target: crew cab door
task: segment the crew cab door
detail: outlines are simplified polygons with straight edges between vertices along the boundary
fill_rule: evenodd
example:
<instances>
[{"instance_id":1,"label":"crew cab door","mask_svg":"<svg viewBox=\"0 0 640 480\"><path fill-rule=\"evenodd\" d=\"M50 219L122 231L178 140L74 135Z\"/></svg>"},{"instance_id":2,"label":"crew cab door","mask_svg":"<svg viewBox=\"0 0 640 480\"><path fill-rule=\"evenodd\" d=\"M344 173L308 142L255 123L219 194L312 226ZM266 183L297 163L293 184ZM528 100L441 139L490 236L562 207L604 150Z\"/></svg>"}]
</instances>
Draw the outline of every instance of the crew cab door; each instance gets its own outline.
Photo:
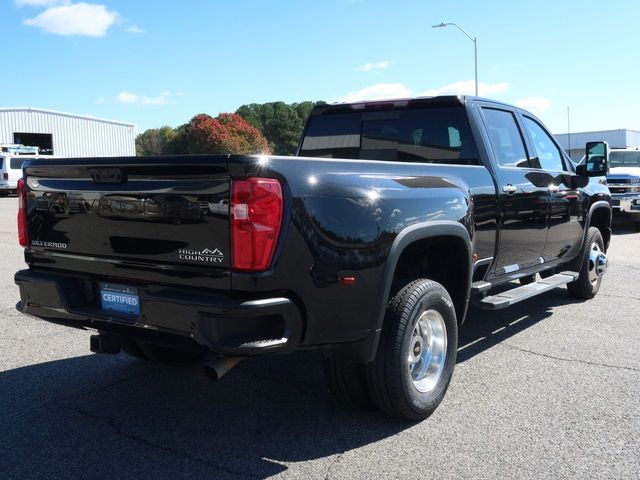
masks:
<instances>
[{"instance_id":1,"label":"crew cab door","mask_svg":"<svg viewBox=\"0 0 640 480\"><path fill-rule=\"evenodd\" d=\"M549 193L549 222L546 242L542 254L545 262L549 262L559 258L566 257L570 258L575 255L581 246L583 227L579 221L582 216L582 207L579 201L580 193L579 189L571 187L571 178L576 175L570 170L567 159L552 137L540 123L532 117L522 114L521 119L528 142L529 162L533 168L539 169L536 181L542 187L546 187Z\"/></svg>"},{"instance_id":2,"label":"crew cab door","mask_svg":"<svg viewBox=\"0 0 640 480\"><path fill-rule=\"evenodd\" d=\"M498 186L498 198L499 226L498 245L493 274L499 276L520 270L540 263L547 235L547 212L549 196L548 186L533 181L528 154L523 133L515 114L511 111L490 106L481 106L481 112L493 155Z\"/></svg>"}]
</instances>

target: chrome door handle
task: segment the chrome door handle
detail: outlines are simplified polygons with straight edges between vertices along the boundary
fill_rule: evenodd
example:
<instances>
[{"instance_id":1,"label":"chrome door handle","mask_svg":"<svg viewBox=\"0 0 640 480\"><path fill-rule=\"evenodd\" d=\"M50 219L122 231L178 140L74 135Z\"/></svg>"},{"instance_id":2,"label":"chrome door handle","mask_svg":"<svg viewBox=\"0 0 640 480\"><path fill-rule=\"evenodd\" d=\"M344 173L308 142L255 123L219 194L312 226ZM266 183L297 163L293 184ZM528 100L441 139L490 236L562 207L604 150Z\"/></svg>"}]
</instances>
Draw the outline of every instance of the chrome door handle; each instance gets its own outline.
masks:
<instances>
[{"instance_id":1,"label":"chrome door handle","mask_svg":"<svg viewBox=\"0 0 640 480\"><path fill-rule=\"evenodd\" d=\"M552 184L548 186L548 191L551 193L555 193L559 191L560 187L557 185Z\"/></svg>"},{"instance_id":2,"label":"chrome door handle","mask_svg":"<svg viewBox=\"0 0 640 480\"><path fill-rule=\"evenodd\" d=\"M508 185L503 186L502 189L503 192L509 194L513 194L517 191L517 187L511 184L506 184Z\"/></svg>"}]
</instances>

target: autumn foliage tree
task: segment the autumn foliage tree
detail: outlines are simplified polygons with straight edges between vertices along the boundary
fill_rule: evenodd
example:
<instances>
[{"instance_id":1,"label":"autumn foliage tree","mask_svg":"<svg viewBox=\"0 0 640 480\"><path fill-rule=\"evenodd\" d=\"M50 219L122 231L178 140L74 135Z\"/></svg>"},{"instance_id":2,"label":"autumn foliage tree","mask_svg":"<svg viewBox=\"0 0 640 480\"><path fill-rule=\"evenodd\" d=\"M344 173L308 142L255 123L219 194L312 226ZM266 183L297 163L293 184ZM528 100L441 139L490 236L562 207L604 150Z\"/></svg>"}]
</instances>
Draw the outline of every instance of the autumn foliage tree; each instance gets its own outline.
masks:
<instances>
[{"instance_id":1,"label":"autumn foliage tree","mask_svg":"<svg viewBox=\"0 0 640 480\"><path fill-rule=\"evenodd\" d=\"M222 113L214 118L206 114L195 115L182 131L185 136L186 153L197 154L260 154L269 153L269 146L266 139L259 130L251 125L239 115L234 113Z\"/></svg>"}]
</instances>

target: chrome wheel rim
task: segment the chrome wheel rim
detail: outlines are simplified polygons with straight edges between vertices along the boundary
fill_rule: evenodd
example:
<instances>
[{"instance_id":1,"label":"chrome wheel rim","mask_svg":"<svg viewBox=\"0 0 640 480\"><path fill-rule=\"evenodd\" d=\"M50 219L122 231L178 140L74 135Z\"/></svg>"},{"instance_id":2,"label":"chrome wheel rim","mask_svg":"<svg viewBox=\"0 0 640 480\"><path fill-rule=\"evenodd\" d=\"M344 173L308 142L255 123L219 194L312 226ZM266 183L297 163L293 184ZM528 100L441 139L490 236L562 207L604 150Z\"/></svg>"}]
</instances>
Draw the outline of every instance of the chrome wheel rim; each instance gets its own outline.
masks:
<instances>
[{"instance_id":1,"label":"chrome wheel rim","mask_svg":"<svg viewBox=\"0 0 640 480\"><path fill-rule=\"evenodd\" d=\"M414 326L411 339L408 345L407 360L409 371L414 387L421 393L429 392L434 389L442 375L446 361L447 343L446 325L443 317L438 311L431 309L422 312Z\"/></svg>"},{"instance_id":2,"label":"chrome wheel rim","mask_svg":"<svg viewBox=\"0 0 640 480\"><path fill-rule=\"evenodd\" d=\"M601 249L597 242L593 242L590 249L588 263L588 275L589 281L593 286L599 281L606 271L608 266L608 260L606 254Z\"/></svg>"}]
</instances>

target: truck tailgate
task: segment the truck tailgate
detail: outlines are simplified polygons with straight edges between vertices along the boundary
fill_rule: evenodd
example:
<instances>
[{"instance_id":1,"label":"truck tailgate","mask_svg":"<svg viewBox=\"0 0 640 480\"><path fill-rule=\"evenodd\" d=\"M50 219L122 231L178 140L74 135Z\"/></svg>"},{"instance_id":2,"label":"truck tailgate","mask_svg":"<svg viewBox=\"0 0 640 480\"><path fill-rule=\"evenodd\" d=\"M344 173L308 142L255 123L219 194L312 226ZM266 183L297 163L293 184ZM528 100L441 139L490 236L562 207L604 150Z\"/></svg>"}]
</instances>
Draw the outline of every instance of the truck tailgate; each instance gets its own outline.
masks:
<instances>
[{"instance_id":1,"label":"truck tailgate","mask_svg":"<svg viewBox=\"0 0 640 480\"><path fill-rule=\"evenodd\" d=\"M28 223L30 246L28 262L49 268L78 270L110 276L221 289L230 288L229 173L226 156L202 156L187 160L170 157L136 158L110 158L36 161L25 169L28 189Z\"/></svg>"}]
</instances>

